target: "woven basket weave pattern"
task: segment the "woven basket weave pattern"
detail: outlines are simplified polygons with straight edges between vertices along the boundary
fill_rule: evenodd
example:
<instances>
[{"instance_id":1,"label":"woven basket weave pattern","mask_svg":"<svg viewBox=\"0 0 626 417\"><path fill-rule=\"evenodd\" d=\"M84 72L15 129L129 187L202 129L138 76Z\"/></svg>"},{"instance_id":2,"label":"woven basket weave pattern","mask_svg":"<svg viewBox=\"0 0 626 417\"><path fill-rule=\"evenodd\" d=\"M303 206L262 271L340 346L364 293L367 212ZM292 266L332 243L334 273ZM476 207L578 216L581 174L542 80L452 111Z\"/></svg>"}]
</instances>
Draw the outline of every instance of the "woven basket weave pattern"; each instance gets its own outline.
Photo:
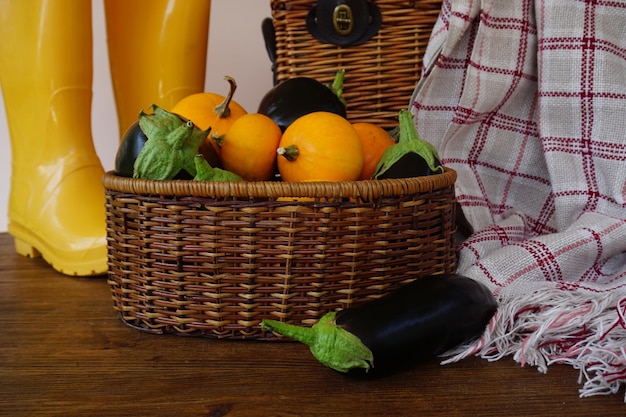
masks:
<instances>
[{"instance_id":1,"label":"woven basket weave pattern","mask_svg":"<svg viewBox=\"0 0 626 417\"><path fill-rule=\"evenodd\" d=\"M382 25L377 35L364 44L342 48L338 46L319 42L307 30L305 20L307 13L315 4L316 0L271 0L275 31L277 52L276 67L278 81L300 76L312 77L323 83L330 83L339 69L346 69L344 95L348 105L348 118L354 122L373 122L387 129L396 126L399 110L407 108L415 86L420 77L423 56L434 24L439 14L441 4L440 0L403 1L399 0L374 0L382 15Z\"/></svg>"},{"instance_id":2,"label":"woven basket weave pattern","mask_svg":"<svg viewBox=\"0 0 626 417\"><path fill-rule=\"evenodd\" d=\"M109 282L115 306L125 323L145 331L234 339L277 339L260 331L260 320L268 318L309 325L317 321L324 313L384 295L418 276L434 273L453 272L455 260L454 245L454 171L447 170L445 174L405 180L362 181L347 183L204 183L189 181L153 181L122 178L107 172L104 181L107 192L107 225L109 256ZM280 197L300 196L300 201Z\"/></svg>"}]
</instances>

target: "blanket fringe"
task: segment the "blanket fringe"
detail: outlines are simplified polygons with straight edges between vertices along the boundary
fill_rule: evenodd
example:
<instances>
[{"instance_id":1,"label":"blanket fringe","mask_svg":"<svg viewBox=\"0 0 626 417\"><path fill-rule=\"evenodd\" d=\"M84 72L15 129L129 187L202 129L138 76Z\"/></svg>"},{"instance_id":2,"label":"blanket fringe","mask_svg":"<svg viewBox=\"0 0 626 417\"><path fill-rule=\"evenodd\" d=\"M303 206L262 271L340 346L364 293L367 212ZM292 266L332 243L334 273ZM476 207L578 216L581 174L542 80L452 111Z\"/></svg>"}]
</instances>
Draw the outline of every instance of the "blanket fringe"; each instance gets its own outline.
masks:
<instances>
[{"instance_id":1,"label":"blanket fringe","mask_svg":"<svg viewBox=\"0 0 626 417\"><path fill-rule=\"evenodd\" d=\"M546 373L550 364L567 364L579 370L580 397L615 394L626 384L626 298L625 292L595 293L559 290L552 285L547 284L527 293L507 287L499 296L499 310L490 322L481 338L469 345L464 346L447 353L442 364L454 363L469 356L478 356L491 361L498 360L510 355L518 363L537 367L539 372Z\"/></svg>"}]
</instances>

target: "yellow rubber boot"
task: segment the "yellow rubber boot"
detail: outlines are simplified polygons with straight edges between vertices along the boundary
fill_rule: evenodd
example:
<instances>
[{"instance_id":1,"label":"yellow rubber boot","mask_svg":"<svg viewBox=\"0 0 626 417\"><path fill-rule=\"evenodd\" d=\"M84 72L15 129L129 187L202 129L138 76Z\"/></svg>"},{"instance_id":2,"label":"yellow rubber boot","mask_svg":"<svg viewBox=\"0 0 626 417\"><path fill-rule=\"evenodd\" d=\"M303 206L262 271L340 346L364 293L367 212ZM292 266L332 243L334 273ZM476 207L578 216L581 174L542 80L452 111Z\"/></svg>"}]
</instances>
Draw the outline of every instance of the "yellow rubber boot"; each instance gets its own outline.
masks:
<instances>
[{"instance_id":1,"label":"yellow rubber boot","mask_svg":"<svg viewBox=\"0 0 626 417\"><path fill-rule=\"evenodd\" d=\"M148 111L152 103L169 110L180 100L188 95L200 92L204 90L209 21L211 0L152 0L148 1L128 0L105 0L105 7L108 47L112 81L118 116L120 137L138 117L140 110Z\"/></svg>"},{"instance_id":2,"label":"yellow rubber boot","mask_svg":"<svg viewBox=\"0 0 626 417\"><path fill-rule=\"evenodd\" d=\"M32 0L0 0L0 81L4 98L11 140L12 166L8 231L15 239L17 253L32 257L40 255L57 270L68 275L99 275L107 272L106 253L105 201L102 179L103 169L94 149L91 133L92 61L91 2L83 0L66 0L59 2Z\"/></svg>"}]
</instances>

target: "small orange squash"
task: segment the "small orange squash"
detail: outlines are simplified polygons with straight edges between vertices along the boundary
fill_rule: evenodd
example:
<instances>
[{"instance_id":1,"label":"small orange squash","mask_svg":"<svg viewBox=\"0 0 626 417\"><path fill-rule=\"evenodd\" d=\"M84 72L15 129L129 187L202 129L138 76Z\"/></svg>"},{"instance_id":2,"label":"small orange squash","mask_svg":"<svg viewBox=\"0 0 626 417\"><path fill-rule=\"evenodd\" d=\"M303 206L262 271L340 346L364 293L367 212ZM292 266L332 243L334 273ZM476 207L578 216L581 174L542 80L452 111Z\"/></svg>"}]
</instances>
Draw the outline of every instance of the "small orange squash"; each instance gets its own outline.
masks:
<instances>
[{"instance_id":1,"label":"small orange squash","mask_svg":"<svg viewBox=\"0 0 626 417\"><path fill-rule=\"evenodd\" d=\"M296 119L284 132L277 150L278 156L277 162L279 171L284 181L352 181L357 179L360 174L363 164L362 147L359 135L350 122L341 116L328 112L313 112Z\"/></svg>"},{"instance_id":2,"label":"small orange squash","mask_svg":"<svg viewBox=\"0 0 626 417\"><path fill-rule=\"evenodd\" d=\"M230 87L226 97L210 92L203 92L189 95L178 102L170 111L192 121L200 130L205 130L211 126L211 132L199 150L203 153L203 148L207 146L212 146L217 154L220 155L220 150L214 139L217 137L225 135L236 120L248 112L239 104L233 100L234 93L236 89L236 82L232 77L226 76L225 78Z\"/></svg>"},{"instance_id":3,"label":"small orange squash","mask_svg":"<svg viewBox=\"0 0 626 417\"><path fill-rule=\"evenodd\" d=\"M373 123L361 122L357 122L352 125L358 133L362 144L363 152L363 165L362 170L359 176L359 180L364 180L371 179L380 160L386 149L395 143L389 133L381 127Z\"/></svg>"},{"instance_id":4,"label":"small orange squash","mask_svg":"<svg viewBox=\"0 0 626 417\"><path fill-rule=\"evenodd\" d=\"M258 113L249 113L238 118L232 125L227 133L217 141L221 149L221 160L225 169L238 175L247 181L267 181L273 176L275 170L277 153L276 151L282 134L280 127L268 116Z\"/></svg>"}]
</instances>

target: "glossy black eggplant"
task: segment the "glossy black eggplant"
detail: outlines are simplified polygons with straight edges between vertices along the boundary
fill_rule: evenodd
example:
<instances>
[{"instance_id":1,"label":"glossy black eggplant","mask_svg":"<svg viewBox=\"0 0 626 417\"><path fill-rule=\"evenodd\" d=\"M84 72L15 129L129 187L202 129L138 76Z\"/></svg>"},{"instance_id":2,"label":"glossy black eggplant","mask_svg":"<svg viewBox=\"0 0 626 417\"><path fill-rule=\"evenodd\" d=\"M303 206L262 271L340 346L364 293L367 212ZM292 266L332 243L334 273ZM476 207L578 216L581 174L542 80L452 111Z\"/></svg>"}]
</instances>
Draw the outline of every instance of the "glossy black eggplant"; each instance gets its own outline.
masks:
<instances>
[{"instance_id":1,"label":"glossy black eggplant","mask_svg":"<svg viewBox=\"0 0 626 417\"><path fill-rule=\"evenodd\" d=\"M497 309L497 302L486 286L470 278L455 274L447 274L422 277L377 300L363 303L345 310L327 313L312 327L299 327L271 320L264 320L261 327L307 344L316 358L322 363L338 371L370 376L383 376L399 370L408 369L421 362L429 360L458 346L478 338L483 332Z\"/></svg>"},{"instance_id":2,"label":"glossy black eggplant","mask_svg":"<svg viewBox=\"0 0 626 417\"><path fill-rule=\"evenodd\" d=\"M138 121L135 121L126 131L118 148L115 160L114 168L117 175L127 177L133 177L134 167L135 160L143 148L148 138L141 129Z\"/></svg>"},{"instance_id":3,"label":"glossy black eggplant","mask_svg":"<svg viewBox=\"0 0 626 417\"><path fill-rule=\"evenodd\" d=\"M147 142L148 138L142 130L139 124L139 120L137 120L127 129L123 136L117 151L114 164L114 168L116 175L133 178L134 173L134 164L139 154ZM183 170L176 175L175 179L189 180L193 178L190 174ZM215 159L211 159L211 155L216 155L212 149L208 149L209 152L202 152L209 162L217 166ZM204 151L204 146L200 148Z\"/></svg>"},{"instance_id":4,"label":"glossy black eggplant","mask_svg":"<svg viewBox=\"0 0 626 417\"><path fill-rule=\"evenodd\" d=\"M377 176L376 179L401 178L407 178L419 176L431 175L436 173L440 173L440 171L433 171L426 160L421 155L411 152L403 155L397 160L386 170ZM435 166L440 167L441 163L438 158L434 158Z\"/></svg>"},{"instance_id":5,"label":"glossy black eggplant","mask_svg":"<svg viewBox=\"0 0 626 417\"><path fill-rule=\"evenodd\" d=\"M414 123L411 113L407 110L401 110L399 113L399 123L397 137L397 143L387 148L383 154L377 166L373 175L374 179L397 178L406 178L430 175L443 172L443 168L437 151L432 144L420 138Z\"/></svg>"},{"instance_id":6,"label":"glossy black eggplant","mask_svg":"<svg viewBox=\"0 0 626 417\"><path fill-rule=\"evenodd\" d=\"M259 104L258 113L266 115L276 122L283 132L294 121L301 116L318 111L325 111L334 113L343 117L347 117L346 107L340 96L340 92L343 81L343 72L339 71L332 88L331 88L312 78L306 77L296 77L281 82L266 93Z\"/></svg>"}]
</instances>

